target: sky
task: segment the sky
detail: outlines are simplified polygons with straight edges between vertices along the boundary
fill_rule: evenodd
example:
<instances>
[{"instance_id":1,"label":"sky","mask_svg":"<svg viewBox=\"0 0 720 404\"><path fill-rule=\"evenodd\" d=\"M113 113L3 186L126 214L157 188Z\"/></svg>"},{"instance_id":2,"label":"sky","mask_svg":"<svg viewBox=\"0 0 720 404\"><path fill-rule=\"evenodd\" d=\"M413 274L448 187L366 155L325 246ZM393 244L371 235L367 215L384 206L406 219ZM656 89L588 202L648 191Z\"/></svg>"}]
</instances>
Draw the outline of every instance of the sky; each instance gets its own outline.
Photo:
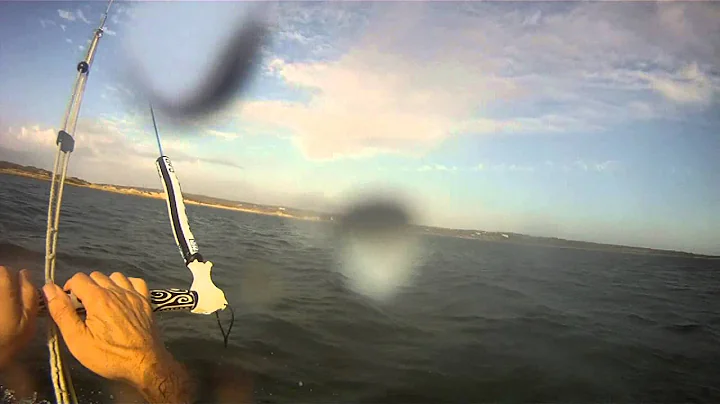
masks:
<instances>
[{"instance_id":1,"label":"sky","mask_svg":"<svg viewBox=\"0 0 720 404\"><path fill-rule=\"evenodd\" d=\"M272 29L251 83L211 117L179 125L162 114L157 117L165 152L174 162L184 191L244 201L326 210L336 209L363 192L397 193L414 207L418 223L720 254L720 67L720 3L686 2L281 2L267 3ZM149 112L142 107L142 91L126 78L130 69L144 69L154 89L169 97L183 97L206 80L231 33L248 19L248 4L238 2L115 2L90 73L69 172L88 181L160 188L154 163L157 153ZM105 1L0 2L0 159L49 169L53 161L54 142L75 78L75 69L104 10Z\"/></svg>"}]
</instances>

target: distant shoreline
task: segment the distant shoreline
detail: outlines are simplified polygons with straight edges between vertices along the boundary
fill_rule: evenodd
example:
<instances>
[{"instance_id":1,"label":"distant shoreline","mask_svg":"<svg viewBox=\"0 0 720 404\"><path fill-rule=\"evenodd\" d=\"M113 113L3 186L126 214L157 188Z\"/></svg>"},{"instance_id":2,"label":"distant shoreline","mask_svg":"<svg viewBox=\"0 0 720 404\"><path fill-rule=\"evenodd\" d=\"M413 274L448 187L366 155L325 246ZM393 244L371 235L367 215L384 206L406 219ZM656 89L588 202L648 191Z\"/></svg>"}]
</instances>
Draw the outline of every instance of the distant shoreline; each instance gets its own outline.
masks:
<instances>
[{"instance_id":1,"label":"distant shoreline","mask_svg":"<svg viewBox=\"0 0 720 404\"><path fill-rule=\"evenodd\" d=\"M720 259L720 257L676 251L605 244L546 237L540 237L508 232L491 232L476 230L469 230L442 228L418 225L412 227L420 234L435 236L457 238L507 244L618 253L625 254L706 259ZM186 204L263 215L318 222L334 222L334 215L280 206L271 206L240 202L198 195L183 193ZM96 184L77 178L69 177L65 180L68 185L127 195L156 199L165 200L165 195L163 191L152 189L105 184ZM5 174L49 181L52 175L49 171L13 163L0 161L0 174Z\"/></svg>"},{"instance_id":2,"label":"distant shoreline","mask_svg":"<svg viewBox=\"0 0 720 404\"><path fill-rule=\"evenodd\" d=\"M86 183L74 181L66 179L66 185L84 188L88 188L106 192L156 199L165 200L165 195L163 191L143 190L135 188L105 184ZM247 208L239 206L229 206L215 203L211 203L199 201L193 199L185 194L184 202L188 205L195 205L228 210L264 215L291 218L300 220L317 221L324 220L316 216L297 216L286 213L283 211L275 211ZM19 176L41 180L50 181L50 176L39 173L28 172L15 169L0 168L0 174L5 174Z\"/></svg>"}]
</instances>

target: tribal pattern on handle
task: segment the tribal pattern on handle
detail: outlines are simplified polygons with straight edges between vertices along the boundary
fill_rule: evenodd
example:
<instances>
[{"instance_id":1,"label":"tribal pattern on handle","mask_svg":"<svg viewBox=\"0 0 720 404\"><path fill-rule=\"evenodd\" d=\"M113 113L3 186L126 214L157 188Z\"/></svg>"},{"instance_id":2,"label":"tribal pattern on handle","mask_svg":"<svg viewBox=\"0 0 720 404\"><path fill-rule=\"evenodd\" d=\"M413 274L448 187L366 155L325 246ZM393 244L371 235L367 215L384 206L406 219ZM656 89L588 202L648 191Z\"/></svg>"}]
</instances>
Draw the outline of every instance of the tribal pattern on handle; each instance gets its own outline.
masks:
<instances>
[{"instance_id":1,"label":"tribal pattern on handle","mask_svg":"<svg viewBox=\"0 0 720 404\"><path fill-rule=\"evenodd\" d=\"M173 288L169 289L158 289L150 291L151 302L154 312L167 311L176 311L180 310L191 311L197 306L198 300L198 293L191 290L178 289Z\"/></svg>"},{"instance_id":2,"label":"tribal pattern on handle","mask_svg":"<svg viewBox=\"0 0 720 404\"><path fill-rule=\"evenodd\" d=\"M175 311L192 311L198 305L198 293L195 291L183 289L169 288L171 289L158 289L150 290L151 305L154 312ZM46 303L43 297L42 291L39 291L40 298L39 307L39 313L42 317L47 315L47 310ZM68 293L77 312L84 313L85 309L81 302L73 295Z\"/></svg>"}]
</instances>

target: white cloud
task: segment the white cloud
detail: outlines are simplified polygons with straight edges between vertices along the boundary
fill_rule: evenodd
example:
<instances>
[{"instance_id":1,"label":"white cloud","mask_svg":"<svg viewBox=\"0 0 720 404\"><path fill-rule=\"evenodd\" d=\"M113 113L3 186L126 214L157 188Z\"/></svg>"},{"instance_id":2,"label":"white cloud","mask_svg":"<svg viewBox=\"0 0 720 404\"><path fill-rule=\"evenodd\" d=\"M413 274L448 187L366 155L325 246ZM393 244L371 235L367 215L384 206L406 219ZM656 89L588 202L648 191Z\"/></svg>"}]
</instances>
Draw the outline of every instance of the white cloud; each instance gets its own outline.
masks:
<instances>
[{"instance_id":1,"label":"white cloud","mask_svg":"<svg viewBox=\"0 0 720 404\"><path fill-rule=\"evenodd\" d=\"M522 23L522 25L538 25L539 22L542 16L542 12L539 10L530 16L525 17Z\"/></svg>"},{"instance_id":2,"label":"white cloud","mask_svg":"<svg viewBox=\"0 0 720 404\"><path fill-rule=\"evenodd\" d=\"M298 31L280 31L277 35L282 38L298 42L302 44L307 44L310 42L310 38L309 38Z\"/></svg>"},{"instance_id":3,"label":"white cloud","mask_svg":"<svg viewBox=\"0 0 720 404\"><path fill-rule=\"evenodd\" d=\"M691 63L674 73L670 74L662 72L653 74L647 74L644 76L648 81L652 89L658 92L670 100L680 103L696 103L708 105L711 103L714 93L720 91L720 83L712 81L709 76L700 70L697 63Z\"/></svg>"},{"instance_id":4,"label":"white cloud","mask_svg":"<svg viewBox=\"0 0 720 404\"><path fill-rule=\"evenodd\" d=\"M519 165L511 164L508 168L509 171L514 172L534 172L535 168L531 166L523 165Z\"/></svg>"},{"instance_id":5,"label":"white cloud","mask_svg":"<svg viewBox=\"0 0 720 404\"><path fill-rule=\"evenodd\" d=\"M105 27L104 29L104 33L111 36L116 36L117 34L117 33L109 28Z\"/></svg>"},{"instance_id":6,"label":"white cloud","mask_svg":"<svg viewBox=\"0 0 720 404\"><path fill-rule=\"evenodd\" d=\"M527 165L519 164L513 164L502 163L498 164L489 165L488 169L491 171L503 173L530 173L535 172L535 167Z\"/></svg>"},{"instance_id":7,"label":"white cloud","mask_svg":"<svg viewBox=\"0 0 720 404\"><path fill-rule=\"evenodd\" d=\"M70 11L59 9L57 10L60 17L60 18L64 19L68 21L75 21L76 19L75 15Z\"/></svg>"},{"instance_id":8,"label":"white cloud","mask_svg":"<svg viewBox=\"0 0 720 404\"><path fill-rule=\"evenodd\" d=\"M132 164L152 168L152 163L157 156L157 147L152 137L147 136L146 128L133 119L102 118L94 119L85 119L81 118L75 132L76 148L73 154L73 161L82 160L88 165L92 164L101 165L105 164L121 166L125 160L132 169ZM16 151L33 150L48 156L55 150L56 130L52 128L43 128L37 125L30 125L10 129L0 139L0 147ZM163 141L163 148L175 161L199 164L239 167L237 163L190 154L195 150L186 139L166 138ZM82 174L98 179L90 170ZM126 182L130 176L116 176Z\"/></svg>"},{"instance_id":9,"label":"white cloud","mask_svg":"<svg viewBox=\"0 0 720 404\"><path fill-rule=\"evenodd\" d=\"M594 170L600 172L612 172L621 169L622 167L621 163L617 161L611 160L609 160L604 162L595 164L594 166Z\"/></svg>"},{"instance_id":10,"label":"white cloud","mask_svg":"<svg viewBox=\"0 0 720 404\"><path fill-rule=\"evenodd\" d=\"M240 135L236 133L224 131L215 130L211 129L208 129L203 132L208 135L226 140L232 140L238 138Z\"/></svg>"},{"instance_id":11,"label":"white cloud","mask_svg":"<svg viewBox=\"0 0 720 404\"><path fill-rule=\"evenodd\" d=\"M573 163L573 166L583 171L587 171L589 167L588 166L584 161L583 161L578 160Z\"/></svg>"},{"instance_id":12,"label":"white cloud","mask_svg":"<svg viewBox=\"0 0 720 404\"><path fill-rule=\"evenodd\" d=\"M52 25L54 26L58 24L55 22L56 21L44 19L40 19L39 21L43 29L47 27L48 26Z\"/></svg>"},{"instance_id":13,"label":"white cloud","mask_svg":"<svg viewBox=\"0 0 720 404\"><path fill-rule=\"evenodd\" d=\"M329 159L373 150L379 152L402 152L408 149L428 150L462 127L473 127L488 131L512 127L513 122L468 119L474 105L489 101L488 94L510 95L517 90L512 84L500 79L490 78L469 83L462 80L463 74L452 77L448 70L466 70L470 68L450 62L447 66L416 66L409 61L395 55L378 53L371 50L351 51L337 62L291 63L276 59L271 65L274 70L288 85L312 90L315 95L310 103L293 103L278 101L259 101L243 103L242 110L245 121L289 128L297 135L299 144L308 158L315 159Z\"/></svg>"},{"instance_id":14,"label":"white cloud","mask_svg":"<svg viewBox=\"0 0 720 404\"><path fill-rule=\"evenodd\" d=\"M623 167L620 162L613 160L609 160L602 162L586 162L581 160L577 160L570 164L560 164L550 161L545 161L544 164L539 166L526 164L506 163L488 164L480 163L476 165L467 167L448 166L440 164L425 164L413 169L403 167L402 171L410 171L427 172L431 171L446 172L472 172L487 171L501 173L532 173L542 171L549 172L560 169L566 172L574 170L586 172L591 171L601 173L601 172L608 173L618 171Z\"/></svg>"},{"instance_id":15,"label":"white cloud","mask_svg":"<svg viewBox=\"0 0 720 404\"><path fill-rule=\"evenodd\" d=\"M8 128L8 134L0 138L0 145L9 149L16 151L22 151L27 150L32 147L51 148L55 147L55 142L57 135L53 128L42 129L37 125L31 126L24 126L17 128Z\"/></svg>"},{"instance_id":16,"label":"white cloud","mask_svg":"<svg viewBox=\"0 0 720 404\"><path fill-rule=\"evenodd\" d=\"M78 19L86 23L86 24L90 24L91 22L87 19L82 11L83 10L77 9L76 11L76 15Z\"/></svg>"},{"instance_id":17,"label":"white cloud","mask_svg":"<svg viewBox=\"0 0 720 404\"><path fill-rule=\"evenodd\" d=\"M65 38L65 41L70 44L74 43L73 42L72 39L68 38Z\"/></svg>"},{"instance_id":18,"label":"white cloud","mask_svg":"<svg viewBox=\"0 0 720 404\"><path fill-rule=\"evenodd\" d=\"M62 24L59 25L63 32L67 31L66 30L66 25Z\"/></svg>"},{"instance_id":19,"label":"white cloud","mask_svg":"<svg viewBox=\"0 0 720 404\"><path fill-rule=\"evenodd\" d=\"M435 171L442 172L454 172L460 169L456 166L447 166L443 164L427 164L419 167L414 170L421 172Z\"/></svg>"},{"instance_id":20,"label":"white cloud","mask_svg":"<svg viewBox=\"0 0 720 404\"><path fill-rule=\"evenodd\" d=\"M406 3L375 6L383 18L371 20L359 42L341 57L312 61L277 57L268 64L268 70L290 87L308 90L310 102L244 101L240 120L262 127L288 130L308 159L320 160L387 152L420 156L446 139L459 133L489 134L600 131L629 120L667 118L674 102L709 105L718 82L708 78L707 67L720 63L710 38L720 37L717 25L718 9L701 4L675 4L669 5L576 3L557 9L542 4L525 10L485 3L464 3L459 6L442 3ZM285 23L282 39L325 47L329 39ZM500 117L489 111L495 105L514 105ZM304 21L316 18L312 11L293 18ZM673 26L665 31L659 28L661 21Z\"/></svg>"}]
</instances>

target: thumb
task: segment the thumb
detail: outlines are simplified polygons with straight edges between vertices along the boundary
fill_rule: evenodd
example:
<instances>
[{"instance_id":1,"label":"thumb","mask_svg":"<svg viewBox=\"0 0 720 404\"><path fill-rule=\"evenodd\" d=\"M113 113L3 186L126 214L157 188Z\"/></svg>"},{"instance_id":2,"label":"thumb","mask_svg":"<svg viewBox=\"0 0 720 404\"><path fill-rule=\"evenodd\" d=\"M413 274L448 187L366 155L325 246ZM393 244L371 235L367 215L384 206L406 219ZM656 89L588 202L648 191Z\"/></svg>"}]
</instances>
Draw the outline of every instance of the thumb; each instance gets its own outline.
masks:
<instances>
[{"instance_id":1,"label":"thumb","mask_svg":"<svg viewBox=\"0 0 720 404\"><path fill-rule=\"evenodd\" d=\"M47 284L42 287L47 300L47 308L50 315L57 325L68 347L72 344L72 339L83 336L86 330L85 324L75 310L71 302L70 298L60 287L55 284Z\"/></svg>"}]
</instances>

